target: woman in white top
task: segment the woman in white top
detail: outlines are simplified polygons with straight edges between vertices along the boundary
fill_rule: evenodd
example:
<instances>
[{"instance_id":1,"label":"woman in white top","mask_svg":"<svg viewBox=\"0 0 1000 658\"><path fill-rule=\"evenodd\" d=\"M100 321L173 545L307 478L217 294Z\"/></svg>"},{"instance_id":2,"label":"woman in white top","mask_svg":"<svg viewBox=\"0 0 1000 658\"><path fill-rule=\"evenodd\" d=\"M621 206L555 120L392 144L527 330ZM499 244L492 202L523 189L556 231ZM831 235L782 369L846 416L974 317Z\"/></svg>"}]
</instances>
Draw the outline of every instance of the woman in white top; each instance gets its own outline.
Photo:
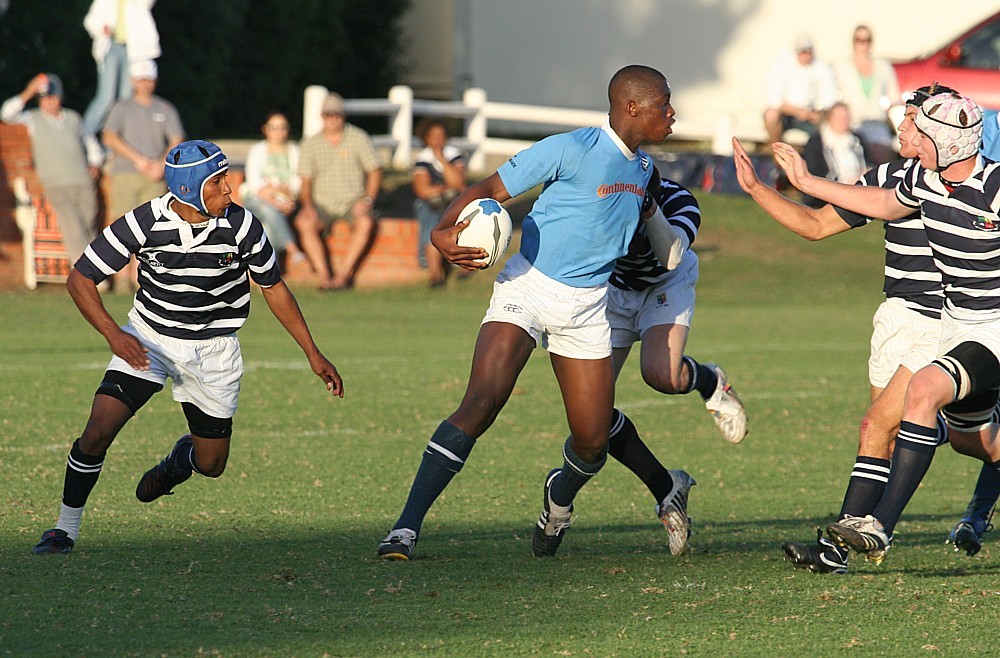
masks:
<instances>
[{"instance_id":1,"label":"woman in white top","mask_svg":"<svg viewBox=\"0 0 1000 658\"><path fill-rule=\"evenodd\" d=\"M295 211L301 181L296 173L299 159L299 150L297 145L289 141L289 121L282 112L272 111L261 128L265 139L253 145L248 152L245 165L245 181L240 188L243 206L260 219L275 251L284 254L290 265L305 261L304 255L296 243L289 219Z\"/></svg>"},{"instance_id":2,"label":"woman in white top","mask_svg":"<svg viewBox=\"0 0 1000 658\"><path fill-rule=\"evenodd\" d=\"M868 144L872 150L873 164L880 164L896 157L893 148L895 136L887 114L890 107L902 103L895 72L889 61L872 55L872 32L866 25L859 25L853 32L853 47L851 59L838 64L835 69L842 100L849 106L853 121L852 127Z\"/></svg>"}]
</instances>

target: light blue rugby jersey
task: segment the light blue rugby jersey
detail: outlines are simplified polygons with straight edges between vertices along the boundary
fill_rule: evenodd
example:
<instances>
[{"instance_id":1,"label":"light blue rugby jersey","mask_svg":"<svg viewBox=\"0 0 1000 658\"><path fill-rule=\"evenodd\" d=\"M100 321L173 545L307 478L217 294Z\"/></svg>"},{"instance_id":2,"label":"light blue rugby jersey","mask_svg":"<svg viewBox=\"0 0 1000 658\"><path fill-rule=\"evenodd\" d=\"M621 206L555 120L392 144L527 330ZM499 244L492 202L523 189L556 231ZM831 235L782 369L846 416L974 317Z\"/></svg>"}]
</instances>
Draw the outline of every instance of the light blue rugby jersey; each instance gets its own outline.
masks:
<instances>
[{"instance_id":1,"label":"light blue rugby jersey","mask_svg":"<svg viewBox=\"0 0 1000 658\"><path fill-rule=\"evenodd\" d=\"M983 127L981 151L987 158L996 162L1000 160L1000 116L996 110L987 110L983 112Z\"/></svg>"},{"instance_id":2,"label":"light blue rugby jersey","mask_svg":"<svg viewBox=\"0 0 1000 658\"><path fill-rule=\"evenodd\" d=\"M625 255L637 226L643 197L653 168L649 157L642 150L633 155L607 124L602 128L584 128L546 138L515 155L497 170L508 192L515 197L543 182L545 187L522 224L520 253L537 269L550 278L573 287L591 287L607 282L618 258Z\"/></svg>"}]
</instances>

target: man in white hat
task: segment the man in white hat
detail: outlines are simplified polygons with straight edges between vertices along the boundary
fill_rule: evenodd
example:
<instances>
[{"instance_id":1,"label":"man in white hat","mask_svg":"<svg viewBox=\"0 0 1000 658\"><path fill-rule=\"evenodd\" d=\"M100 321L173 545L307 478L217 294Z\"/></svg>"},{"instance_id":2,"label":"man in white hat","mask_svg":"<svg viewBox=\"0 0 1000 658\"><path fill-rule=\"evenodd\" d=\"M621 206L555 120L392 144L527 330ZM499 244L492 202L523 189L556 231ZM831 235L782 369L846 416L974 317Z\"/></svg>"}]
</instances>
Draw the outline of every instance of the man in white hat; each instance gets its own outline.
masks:
<instances>
[{"instance_id":1,"label":"man in white hat","mask_svg":"<svg viewBox=\"0 0 1000 658\"><path fill-rule=\"evenodd\" d=\"M184 140L185 134L179 115L174 105L155 94L158 71L154 60L143 60L130 64L130 72L134 93L132 97L116 103L108 117L103 133L103 142L115 155L109 168L111 182L108 215L112 219L120 216L149 199L165 193L163 161L169 151ZM136 289L135 268L134 263L115 279L115 287Z\"/></svg>"}]
</instances>

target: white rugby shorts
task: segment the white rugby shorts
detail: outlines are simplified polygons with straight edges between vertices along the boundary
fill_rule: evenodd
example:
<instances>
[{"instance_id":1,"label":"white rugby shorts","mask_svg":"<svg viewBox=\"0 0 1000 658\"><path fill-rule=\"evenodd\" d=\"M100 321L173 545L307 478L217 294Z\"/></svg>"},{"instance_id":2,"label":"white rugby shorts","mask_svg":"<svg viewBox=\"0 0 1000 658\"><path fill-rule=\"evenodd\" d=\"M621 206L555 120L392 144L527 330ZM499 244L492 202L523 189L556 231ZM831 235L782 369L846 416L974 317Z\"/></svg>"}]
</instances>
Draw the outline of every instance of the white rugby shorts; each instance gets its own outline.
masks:
<instances>
[{"instance_id":1,"label":"white rugby shorts","mask_svg":"<svg viewBox=\"0 0 1000 658\"><path fill-rule=\"evenodd\" d=\"M493 294L483 322L504 322L521 327L540 345L551 353L574 359L595 360L611 356L610 326L606 315L608 284L583 288L573 287L554 280L537 270L519 253L508 260L505 268L495 280Z\"/></svg>"},{"instance_id":2,"label":"white rugby shorts","mask_svg":"<svg viewBox=\"0 0 1000 658\"><path fill-rule=\"evenodd\" d=\"M210 416L226 419L235 416L243 368L240 346L235 334L201 340L184 340L161 335L148 326L134 310L129 315L129 324L121 328L137 338L148 351L147 356L150 361L149 371L138 371L115 354L106 369L122 372L132 376L164 385L167 378L172 378L172 393L174 401L191 403Z\"/></svg>"},{"instance_id":3,"label":"white rugby shorts","mask_svg":"<svg viewBox=\"0 0 1000 658\"><path fill-rule=\"evenodd\" d=\"M958 319L943 311L941 324L941 340L937 355L944 355L963 342L970 342L977 343L985 347L1000 360L1000 319L976 320Z\"/></svg>"},{"instance_id":4,"label":"white rugby shorts","mask_svg":"<svg viewBox=\"0 0 1000 658\"><path fill-rule=\"evenodd\" d=\"M663 282L641 291L625 290L610 285L608 304L608 317L611 327L613 348L631 347L650 327L665 325L679 325L690 327L693 318L699 269L697 259L684 259L678 269L673 271Z\"/></svg>"},{"instance_id":5,"label":"white rugby shorts","mask_svg":"<svg viewBox=\"0 0 1000 658\"><path fill-rule=\"evenodd\" d=\"M880 305L873 318L873 333L871 339L869 366L869 379L872 386L884 389L900 366L914 373L930 363L939 353L941 334L941 321L923 315L907 307L903 301L895 298L888 298Z\"/></svg>"}]
</instances>

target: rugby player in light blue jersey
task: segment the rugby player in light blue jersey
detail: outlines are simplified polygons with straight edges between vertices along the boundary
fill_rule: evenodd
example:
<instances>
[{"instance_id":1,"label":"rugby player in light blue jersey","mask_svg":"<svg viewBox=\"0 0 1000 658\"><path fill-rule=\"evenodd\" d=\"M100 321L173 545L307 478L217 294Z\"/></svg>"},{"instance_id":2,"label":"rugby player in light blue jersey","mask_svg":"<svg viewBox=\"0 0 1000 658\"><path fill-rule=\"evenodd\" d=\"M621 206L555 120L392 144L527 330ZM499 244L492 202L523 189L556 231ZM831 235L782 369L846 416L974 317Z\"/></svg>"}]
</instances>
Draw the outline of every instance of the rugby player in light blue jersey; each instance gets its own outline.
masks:
<instances>
[{"instance_id":1,"label":"rugby player in light blue jersey","mask_svg":"<svg viewBox=\"0 0 1000 658\"><path fill-rule=\"evenodd\" d=\"M377 549L380 557L408 561L428 510L468 458L477 438L490 427L512 392L518 376L537 344L547 349L561 391L572 436L563 445L561 466L545 477L543 509L533 534L532 551L535 556L554 556L570 522L575 493L604 466L615 393L610 330L606 312L609 279L618 258L626 254L646 198L650 199L645 214L651 213L652 198L645 194L655 170L648 156L638 148L645 142L661 142L670 134L674 119L670 87L660 71L634 64L618 71L609 83L609 120L601 127L585 128L549 137L515 155L495 173L464 190L446 210L432 233L432 242L448 261L469 270L481 268L485 250L458 246L457 235L468 222L455 223L461 209L474 199L491 198L502 203L543 183L543 190L523 223L520 249L496 279L491 303L480 329L467 390L459 407L436 430L429 441L401 516Z\"/></svg>"}]
</instances>

